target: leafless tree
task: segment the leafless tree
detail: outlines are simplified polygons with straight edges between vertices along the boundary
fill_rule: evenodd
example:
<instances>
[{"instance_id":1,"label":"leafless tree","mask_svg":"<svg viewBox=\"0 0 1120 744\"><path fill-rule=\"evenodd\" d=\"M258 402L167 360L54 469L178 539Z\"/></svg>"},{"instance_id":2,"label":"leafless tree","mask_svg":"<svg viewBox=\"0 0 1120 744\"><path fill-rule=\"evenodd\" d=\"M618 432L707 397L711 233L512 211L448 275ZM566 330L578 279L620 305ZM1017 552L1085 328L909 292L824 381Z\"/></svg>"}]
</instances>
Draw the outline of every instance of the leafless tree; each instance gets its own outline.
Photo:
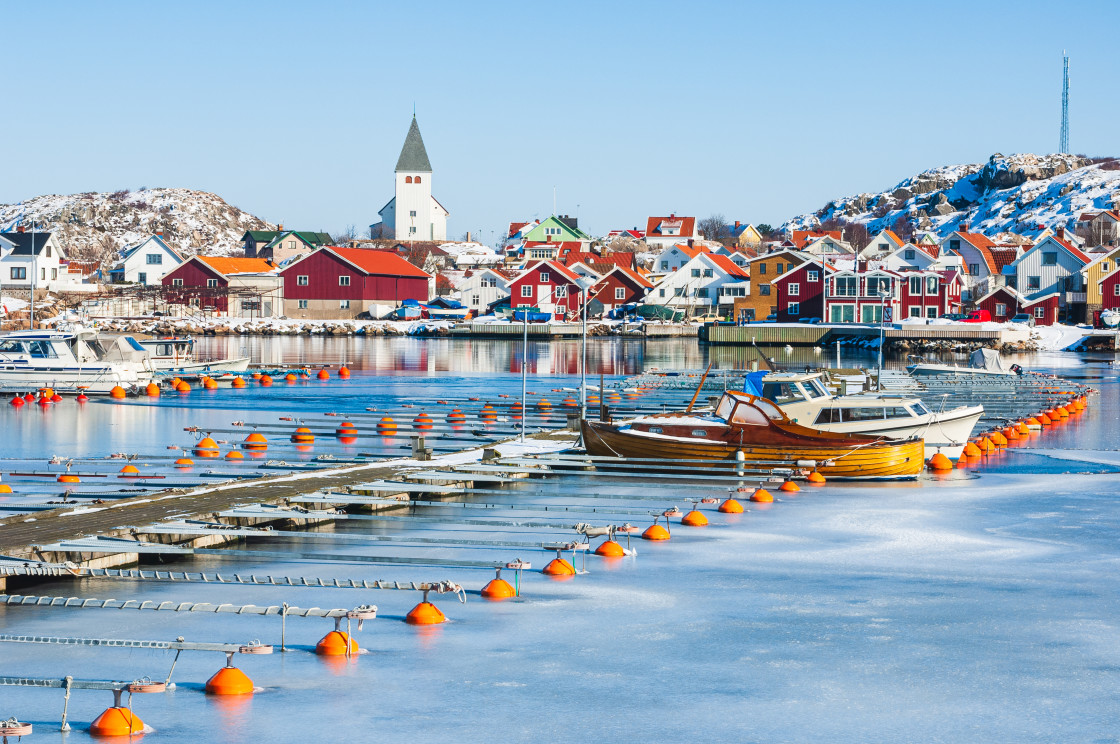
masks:
<instances>
[{"instance_id":1,"label":"leafless tree","mask_svg":"<svg viewBox=\"0 0 1120 744\"><path fill-rule=\"evenodd\" d=\"M383 222L380 222L370 226L368 231L370 240L394 238L394 230Z\"/></svg>"},{"instance_id":2,"label":"leafless tree","mask_svg":"<svg viewBox=\"0 0 1120 744\"><path fill-rule=\"evenodd\" d=\"M891 229L899 238L905 242L911 242L915 233L915 229L913 223L907 218L905 214L901 214L892 225Z\"/></svg>"},{"instance_id":3,"label":"leafless tree","mask_svg":"<svg viewBox=\"0 0 1120 744\"><path fill-rule=\"evenodd\" d=\"M859 222L851 222L843 224L843 233L846 241L850 243L858 252L866 247L871 241L871 236L865 225Z\"/></svg>"},{"instance_id":4,"label":"leafless tree","mask_svg":"<svg viewBox=\"0 0 1120 744\"><path fill-rule=\"evenodd\" d=\"M725 216L721 214L714 214L700 221L699 225L700 229L703 234L705 239L713 241L723 242L729 238L730 234Z\"/></svg>"}]
</instances>

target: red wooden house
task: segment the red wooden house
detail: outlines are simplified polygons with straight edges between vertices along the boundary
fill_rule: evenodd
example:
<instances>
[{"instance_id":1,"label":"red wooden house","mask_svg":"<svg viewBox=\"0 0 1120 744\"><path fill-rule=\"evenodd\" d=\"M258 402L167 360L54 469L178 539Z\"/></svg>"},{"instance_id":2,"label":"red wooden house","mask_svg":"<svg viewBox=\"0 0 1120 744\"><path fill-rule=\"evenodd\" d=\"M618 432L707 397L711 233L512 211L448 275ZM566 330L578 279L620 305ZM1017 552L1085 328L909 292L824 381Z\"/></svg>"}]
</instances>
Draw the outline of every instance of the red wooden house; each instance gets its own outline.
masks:
<instances>
[{"instance_id":1,"label":"red wooden house","mask_svg":"<svg viewBox=\"0 0 1120 744\"><path fill-rule=\"evenodd\" d=\"M589 294L590 299L599 301L606 311L625 304L641 302L646 295L653 286L651 282L635 270L620 265L616 265L608 272L590 289Z\"/></svg>"},{"instance_id":2,"label":"red wooden house","mask_svg":"<svg viewBox=\"0 0 1120 744\"><path fill-rule=\"evenodd\" d=\"M1057 322L1060 304L1059 293L1053 293L1034 299L1028 299L1013 288L1003 286L989 292L975 303L977 308L988 311L993 322L1008 322L1015 314L1026 313L1033 317L1036 326L1051 325Z\"/></svg>"},{"instance_id":3,"label":"red wooden house","mask_svg":"<svg viewBox=\"0 0 1120 744\"><path fill-rule=\"evenodd\" d=\"M433 277L392 251L324 246L289 265L280 272L284 282L285 314L291 318L352 318L365 311L377 317L408 299L426 302L431 294Z\"/></svg>"},{"instance_id":4,"label":"red wooden house","mask_svg":"<svg viewBox=\"0 0 1120 744\"><path fill-rule=\"evenodd\" d=\"M545 260L533 264L512 279L509 285L511 308L537 307L543 312L551 313L556 320L562 320L568 317L577 317L580 306L580 297L579 276L557 261Z\"/></svg>"},{"instance_id":5,"label":"red wooden house","mask_svg":"<svg viewBox=\"0 0 1120 744\"><path fill-rule=\"evenodd\" d=\"M1120 268L1119 268L1104 276L1099 282L1102 304L1101 310L1115 310L1120 309Z\"/></svg>"},{"instance_id":6,"label":"red wooden house","mask_svg":"<svg viewBox=\"0 0 1120 744\"><path fill-rule=\"evenodd\" d=\"M937 270L931 269L920 271L899 271L901 294L901 317L936 318L946 313L959 312L963 282L960 272L956 270Z\"/></svg>"},{"instance_id":7,"label":"red wooden house","mask_svg":"<svg viewBox=\"0 0 1120 744\"><path fill-rule=\"evenodd\" d=\"M795 266L769 282L776 304L777 322L796 322L805 318L824 318L824 293L823 264L819 258L813 258Z\"/></svg>"},{"instance_id":8,"label":"red wooden house","mask_svg":"<svg viewBox=\"0 0 1120 744\"><path fill-rule=\"evenodd\" d=\"M280 303L282 296L278 284L273 278L277 267L269 261L259 258L212 256L192 256L163 277L164 297L168 303L186 305L200 311L224 315L231 314L230 296L235 295L232 315L241 315L245 310L258 316L263 314L262 296L276 294L275 303Z\"/></svg>"}]
</instances>

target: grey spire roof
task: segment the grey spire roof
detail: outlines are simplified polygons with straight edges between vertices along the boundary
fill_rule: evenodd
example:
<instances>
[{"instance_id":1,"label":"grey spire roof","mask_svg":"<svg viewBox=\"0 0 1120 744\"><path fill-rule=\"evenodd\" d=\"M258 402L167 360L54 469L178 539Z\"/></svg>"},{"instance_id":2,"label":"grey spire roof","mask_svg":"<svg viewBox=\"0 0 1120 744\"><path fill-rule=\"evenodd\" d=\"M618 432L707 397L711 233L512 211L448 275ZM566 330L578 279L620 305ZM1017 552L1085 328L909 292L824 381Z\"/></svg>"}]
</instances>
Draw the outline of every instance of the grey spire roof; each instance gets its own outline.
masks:
<instances>
[{"instance_id":1,"label":"grey spire roof","mask_svg":"<svg viewBox=\"0 0 1120 744\"><path fill-rule=\"evenodd\" d=\"M432 168L414 115L400 155L394 171L398 171L432 173Z\"/></svg>"}]
</instances>

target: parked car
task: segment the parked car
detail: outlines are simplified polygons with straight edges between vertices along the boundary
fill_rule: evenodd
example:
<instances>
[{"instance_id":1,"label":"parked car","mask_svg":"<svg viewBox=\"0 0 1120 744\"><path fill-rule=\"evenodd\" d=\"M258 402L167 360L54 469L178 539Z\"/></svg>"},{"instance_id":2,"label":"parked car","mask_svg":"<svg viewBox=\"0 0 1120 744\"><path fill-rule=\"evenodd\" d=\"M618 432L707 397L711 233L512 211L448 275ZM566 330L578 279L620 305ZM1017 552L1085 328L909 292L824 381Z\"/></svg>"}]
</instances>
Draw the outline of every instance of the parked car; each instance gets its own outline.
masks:
<instances>
[{"instance_id":1,"label":"parked car","mask_svg":"<svg viewBox=\"0 0 1120 744\"><path fill-rule=\"evenodd\" d=\"M945 313L941 315L940 314L939 319L955 321L964 321L968 317L966 314L958 313Z\"/></svg>"},{"instance_id":2,"label":"parked car","mask_svg":"<svg viewBox=\"0 0 1120 744\"><path fill-rule=\"evenodd\" d=\"M1030 313L1018 313L1010 319L1010 323L1016 323L1025 324L1031 327L1035 326L1035 319Z\"/></svg>"},{"instance_id":3,"label":"parked car","mask_svg":"<svg viewBox=\"0 0 1120 744\"><path fill-rule=\"evenodd\" d=\"M990 312L982 309L971 311L963 320L963 322L970 322L974 323L985 322L991 322L991 317Z\"/></svg>"},{"instance_id":4,"label":"parked car","mask_svg":"<svg viewBox=\"0 0 1120 744\"><path fill-rule=\"evenodd\" d=\"M705 314L694 316L691 320L704 323L711 322L716 322L722 320L721 316L717 314Z\"/></svg>"},{"instance_id":5,"label":"parked car","mask_svg":"<svg viewBox=\"0 0 1120 744\"><path fill-rule=\"evenodd\" d=\"M770 313L765 319L766 322L776 322L777 320L777 314L775 313Z\"/></svg>"},{"instance_id":6,"label":"parked car","mask_svg":"<svg viewBox=\"0 0 1120 744\"><path fill-rule=\"evenodd\" d=\"M822 319L818 317L803 317L798 320L799 323L814 324L818 324L822 323Z\"/></svg>"}]
</instances>

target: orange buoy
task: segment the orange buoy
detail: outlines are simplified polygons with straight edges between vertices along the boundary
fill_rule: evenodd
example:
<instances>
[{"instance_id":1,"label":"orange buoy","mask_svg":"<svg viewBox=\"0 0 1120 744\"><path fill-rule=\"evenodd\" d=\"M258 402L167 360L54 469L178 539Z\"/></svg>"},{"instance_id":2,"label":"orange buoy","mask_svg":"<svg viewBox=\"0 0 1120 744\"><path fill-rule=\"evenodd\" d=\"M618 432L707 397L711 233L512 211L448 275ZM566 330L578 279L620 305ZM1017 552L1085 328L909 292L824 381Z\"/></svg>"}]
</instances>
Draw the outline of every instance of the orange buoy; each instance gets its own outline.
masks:
<instances>
[{"instance_id":1,"label":"orange buoy","mask_svg":"<svg viewBox=\"0 0 1120 744\"><path fill-rule=\"evenodd\" d=\"M561 403L562 407L578 407L578 400L570 396L563 399Z\"/></svg>"},{"instance_id":2,"label":"orange buoy","mask_svg":"<svg viewBox=\"0 0 1120 744\"><path fill-rule=\"evenodd\" d=\"M557 557L544 566L542 573L551 576L574 576L576 571L573 565L565 559Z\"/></svg>"},{"instance_id":3,"label":"orange buoy","mask_svg":"<svg viewBox=\"0 0 1120 744\"><path fill-rule=\"evenodd\" d=\"M1048 415L1055 414L1060 418L1066 418L1069 416L1069 412L1065 410L1064 406L1060 405L1056 406L1048 412Z\"/></svg>"},{"instance_id":4,"label":"orange buoy","mask_svg":"<svg viewBox=\"0 0 1120 744\"><path fill-rule=\"evenodd\" d=\"M1052 425L1054 423L1053 419L1043 412L1036 417L1039 422L1043 427Z\"/></svg>"},{"instance_id":5,"label":"orange buoy","mask_svg":"<svg viewBox=\"0 0 1120 744\"><path fill-rule=\"evenodd\" d=\"M995 430L989 437L993 444L998 447L1002 447L1007 445L1007 440L999 430Z\"/></svg>"},{"instance_id":6,"label":"orange buoy","mask_svg":"<svg viewBox=\"0 0 1120 744\"><path fill-rule=\"evenodd\" d=\"M175 467L180 468L188 468L194 465L193 459L185 458L179 458L174 462Z\"/></svg>"},{"instance_id":7,"label":"orange buoy","mask_svg":"<svg viewBox=\"0 0 1120 744\"><path fill-rule=\"evenodd\" d=\"M143 733L145 725L141 719L125 707L115 706L107 709L90 725L89 732L92 736L109 737L120 737Z\"/></svg>"},{"instance_id":8,"label":"orange buoy","mask_svg":"<svg viewBox=\"0 0 1120 744\"><path fill-rule=\"evenodd\" d=\"M622 557L626 554L624 548L617 542L609 538L595 548L595 554L604 557Z\"/></svg>"},{"instance_id":9,"label":"orange buoy","mask_svg":"<svg viewBox=\"0 0 1120 744\"><path fill-rule=\"evenodd\" d=\"M317 374L317 378L320 380L327 380L330 376L328 372L324 369L320 369Z\"/></svg>"},{"instance_id":10,"label":"orange buoy","mask_svg":"<svg viewBox=\"0 0 1120 744\"><path fill-rule=\"evenodd\" d=\"M801 490L799 485L795 482L791 480L786 480L780 485L779 490L784 492L791 493L799 492Z\"/></svg>"},{"instance_id":11,"label":"orange buoy","mask_svg":"<svg viewBox=\"0 0 1120 744\"><path fill-rule=\"evenodd\" d=\"M494 601L500 601L516 596L516 591L512 585L508 582L501 578L501 569L496 569L496 576L484 586L480 593L482 597Z\"/></svg>"},{"instance_id":12,"label":"orange buoy","mask_svg":"<svg viewBox=\"0 0 1120 744\"><path fill-rule=\"evenodd\" d=\"M25 401L17 395L10 401L10 405L17 408L26 405Z\"/></svg>"},{"instance_id":13,"label":"orange buoy","mask_svg":"<svg viewBox=\"0 0 1120 744\"><path fill-rule=\"evenodd\" d=\"M124 388L118 385L116 385L111 388L110 393L110 397L116 399L122 399L126 397L126 392Z\"/></svg>"},{"instance_id":14,"label":"orange buoy","mask_svg":"<svg viewBox=\"0 0 1120 744\"><path fill-rule=\"evenodd\" d=\"M996 449L995 443L987 436L983 436L980 440L978 445L983 453L990 453L995 451Z\"/></svg>"},{"instance_id":15,"label":"orange buoy","mask_svg":"<svg viewBox=\"0 0 1120 744\"><path fill-rule=\"evenodd\" d=\"M1029 417L1026 421L1024 425L1028 430L1035 429L1041 429L1042 425L1040 420L1036 417Z\"/></svg>"},{"instance_id":16,"label":"orange buoy","mask_svg":"<svg viewBox=\"0 0 1120 744\"><path fill-rule=\"evenodd\" d=\"M1068 415L1073 415L1078 413L1081 411L1074 404L1072 401L1064 406L1063 410L1065 410Z\"/></svg>"},{"instance_id":17,"label":"orange buoy","mask_svg":"<svg viewBox=\"0 0 1120 744\"><path fill-rule=\"evenodd\" d=\"M244 455L239 451L235 450L231 450L225 455L225 459L229 460L238 459L244 459Z\"/></svg>"},{"instance_id":18,"label":"orange buoy","mask_svg":"<svg viewBox=\"0 0 1120 744\"><path fill-rule=\"evenodd\" d=\"M27 393L23 398L25 402L32 402L36 399L35 398L34 394L30 393Z\"/></svg>"},{"instance_id":19,"label":"orange buoy","mask_svg":"<svg viewBox=\"0 0 1120 744\"><path fill-rule=\"evenodd\" d=\"M338 630L332 630L321 639L317 644L315 649L315 653L321 655L328 656L347 655L349 645L349 652L351 655L360 653L360 649L358 643L345 632Z\"/></svg>"},{"instance_id":20,"label":"orange buoy","mask_svg":"<svg viewBox=\"0 0 1120 744\"><path fill-rule=\"evenodd\" d=\"M418 625L431 625L446 622L447 617L433 604L425 600L416 606L406 615L405 622L409 624Z\"/></svg>"},{"instance_id":21,"label":"orange buoy","mask_svg":"<svg viewBox=\"0 0 1120 744\"><path fill-rule=\"evenodd\" d=\"M460 408L455 408L449 413L447 417L448 421L461 422L466 420L466 416Z\"/></svg>"},{"instance_id":22,"label":"orange buoy","mask_svg":"<svg viewBox=\"0 0 1120 744\"><path fill-rule=\"evenodd\" d=\"M61 474L56 478L57 482L64 483L80 483L80 477L76 475L68 474Z\"/></svg>"},{"instance_id":23,"label":"orange buoy","mask_svg":"<svg viewBox=\"0 0 1120 744\"><path fill-rule=\"evenodd\" d=\"M681 524L687 526L707 526L709 522L705 515L700 511L693 509L684 515L681 520Z\"/></svg>"},{"instance_id":24,"label":"orange buoy","mask_svg":"<svg viewBox=\"0 0 1120 744\"><path fill-rule=\"evenodd\" d=\"M393 432L398 428L395 422L390 416L385 416L378 422L377 427L380 433L389 433Z\"/></svg>"},{"instance_id":25,"label":"orange buoy","mask_svg":"<svg viewBox=\"0 0 1120 744\"><path fill-rule=\"evenodd\" d=\"M656 541L666 541L670 539L671 535L667 529L656 523L654 523L642 533L642 538L647 540Z\"/></svg>"},{"instance_id":26,"label":"orange buoy","mask_svg":"<svg viewBox=\"0 0 1120 744\"><path fill-rule=\"evenodd\" d=\"M213 390L218 388L219 386L216 380L206 377L203 381L203 385L204 389L209 390Z\"/></svg>"},{"instance_id":27,"label":"orange buoy","mask_svg":"<svg viewBox=\"0 0 1120 744\"><path fill-rule=\"evenodd\" d=\"M185 394L191 392L191 387L188 383L184 381L180 381L175 388L177 392Z\"/></svg>"},{"instance_id":28,"label":"orange buoy","mask_svg":"<svg viewBox=\"0 0 1120 744\"><path fill-rule=\"evenodd\" d=\"M251 376L255 381L259 381L263 376L263 374L259 372L254 372Z\"/></svg>"},{"instance_id":29,"label":"orange buoy","mask_svg":"<svg viewBox=\"0 0 1120 744\"><path fill-rule=\"evenodd\" d=\"M931 470L940 471L953 470L953 464L947 456L940 452L936 452L929 460L927 464Z\"/></svg>"},{"instance_id":30,"label":"orange buoy","mask_svg":"<svg viewBox=\"0 0 1120 744\"><path fill-rule=\"evenodd\" d=\"M497 411L491 404L487 403L480 409L479 418L492 420L497 418Z\"/></svg>"},{"instance_id":31,"label":"orange buoy","mask_svg":"<svg viewBox=\"0 0 1120 744\"><path fill-rule=\"evenodd\" d=\"M242 447L246 449L255 450L263 450L267 449L267 440L265 436L259 432L252 432L243 440Z\"/></svg>"},{"instance_id":32,"label":"orange buoy","mask_svg":"<svg viewBox=\"0 0 1120 744\"><path fill-rule=\"evenodd\" d=\"M145 394L149 397L160 397L161 391L159 385L153 382L147 385L145 389Z\"/></svg>"},{"instance_id":33,"label":"orange buoy","mask_svg":"<svg viewBox=\"0 0 1120 744\"><path fill-rule=\"evenodd\" d=\"M235 376L231 383L231 387L236 389L240 389L244 388L248 385L243 377Z\"/></svg>"},{"instance_id":34,"label":"orange buoy","mask_svg":"<svg viewBox=\"0 0 1120 744\"><path fill-rule=\"evenodd\" d=\"M546 398L542 398L538 401L537 406L539 408L551 408L552 404Z\"/></svg>"},{"instance_id":35,"label":"orange buoy","mask_svg":"<svg viewBox=\"0 0 1120 744\"><path fill-rule=\"evenodd\" d=\"M968 457L962 453L956 462L955 467L958 469L965 469L968 465Z\"/></svg>"},{"instance_id":36,"label":"orange buoy","mask_svg":"<svg viewBox=\"0 0 1120 744\"><path fill-rule=\"evenodd\" d=\"M205 437L198 442L193 451L196 456L205 457L219 457L219 453L217 443L211 437Z\"/></svg>"},{"instance_id":37,"label":"orange buoy","mask_svg":"<svg viewBox=\"0 0 1120 744\"><path fill-rule=\"evenodd\" d=\"M62 402L63 400L62 396L57 393L55 393L50 397L50 401L54 403Z\"/></svg>"},{"instance_id":38,"label":"orange buoy","mask_svg":"<svg viewBox=\"0 0 1120 744\"><path fill-rule=\"evenodd\" d=\"M351 375L351 373L347 366L343 366L339 368L338 374L339 378L344 379L348 379Z\"/></svg>"},{"instance_id":39,"label":"orange buoy","mask_svg":"<svg viewBox=\"0 0 1120 744\"><path fill-rule=\"evenodd\" d=\"M1013 425L1009 425L1002 430L1001 433L1008 442L1020 439L1018 432L1017 427Z\"/></svg>"},{"instance_id":40,"label":"orange buoy","mask_svg":"<svg viewBox=\"0 0 1120 744\"><path fill-rule=\"evenodd\" d=\"M425 413L422 413L416 417L413 422L414 428L420 430L429 430L433 428L433 419Z\"/></svg>"},{"instance_id":41,"label":"orange buoy","mask_svg":"<svg viewBox=\"0 0 1120 744\"><path fill-rule=\"evenodd\" d=\"M760 486L750 497L750 500L754 502L765 503L773 503L773 496L767 491Z\"/></svg>"},{"instance_id":42,"label":"orange buoy","mask_svg":"<svg viewBox=\"0 0 1120 744\"><path fill-rule=\"evenodd\" d=\"M265 374L260 377L259 382L260 386L272 386L273 380L271 376Z\"/></svg>"},{"instance_id":43,"label":"orange buoy","mask_svg":"<svg viewBox=\"0 0 1120 744\"><path fill-rule=\"evenodd\" d=\"M303 443L310 443L314 442L314 436L308 427L298 427L292 435L291 440L292 442Z\"/></svg>"},{"instance_id":44,"label":"orange buoy","mask_svg":"<svg viewBox=\"0 0 1120 744\"><path fill-rule=\"evenodd\" d=\"M740 502L733 498L729 497L721 503L718 508L718 512L734 514L743 513L744 509Z\"/></svg>"},{"instance_id":45,"label":"orange buoy","mask_svg":"<svg viewBox=\"0 0 1120 744\"><path fill-rule=\"evenodd\" d=\"M358 431L357 427L353 423L347 422L343 422L336 430L335 434L339 437L352 437L357 435Z\"/></svg>"},{"instance_id":46,"label":"orange buoy","mask_svg":"<svg viewBox=\"0 0 1120 744\"><path fill-rule=\"evenodd\" d=\"M298 378L294 373L289 373L285 375L285 381L290 384L296 382Z\"/></svg>"},{"instance_id":47,"label":"orange buoy","mask_svg":"<svg viewBox=\"0 0 1120 744\"><path fill-rule=\"evenodd\" d=\"M0 494L9 494L13 493L12 488L6 484L0 483Z\"/></svg>"},{"instance_id":48,"label":"orange buoy","mask_svg":"<svg viewBox=\"0 0 1120 744\"><path fill-rule=\"evenodd\" d=\"M119 472L122 477L139 475L140 472L138 468L133 465L129 464L124 466Z\"/></svg>"},{"instance_id":49,"label":"orange buoy","mask_svg":"<svg viewBox=\"0 0 1120 744\"><path fill-rule=\"evenodd\" d=\"M826 478L822 474L815 470L808 474L807 479L808 482L814 484L822 484L826 482Z\"/></svg>"},{"instance_id":50,"label":"orange buoy","mask_svg":"<svg viewBox=\"0 0 1120 744\"><path fill-rule=\"evenodd\" d=\"M75 399L77 402L82 403L88 401L88 395L87 397L84 392L78 394Z\"/></svg>"},{"instance_id":51,"label":"orange buoy","mask_svg":"<svg viewBox=\"0 0 1120 744\"><path fill-rule=\"evenodd\" d=\"M239 669L228 665L218 670L206 683L205 690L206 694L221 695L245 695L254 693L254 686L252 680Z\"/></svg>"},{"instance_id":52,"label":"orange buoy","mask_svg":"<svg viewBox=\"0 0 1120 744\"><path fill-rule=\"evenodd\" d=\"M982 452L975 442L969 441L965 446L962 453L967 457L981 457Z\"/></svg>"}]
</instances>

